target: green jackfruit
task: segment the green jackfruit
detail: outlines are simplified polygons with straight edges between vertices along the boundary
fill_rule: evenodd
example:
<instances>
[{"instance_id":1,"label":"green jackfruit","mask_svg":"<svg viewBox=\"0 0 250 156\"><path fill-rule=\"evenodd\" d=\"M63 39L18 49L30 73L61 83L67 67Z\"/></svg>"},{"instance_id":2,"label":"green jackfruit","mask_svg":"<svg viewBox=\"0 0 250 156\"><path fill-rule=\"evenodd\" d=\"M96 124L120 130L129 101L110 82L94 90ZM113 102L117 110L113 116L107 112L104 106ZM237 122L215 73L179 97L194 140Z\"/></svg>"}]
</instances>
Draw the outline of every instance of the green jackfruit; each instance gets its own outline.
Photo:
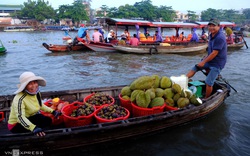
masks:
<instances>
[{"instance_id":1,"label":"green jackfruit","mask_svg":"<svg viewBox=\"0 0 250 156\"><path fill-rule=\"evenodd\" d=\"M185 91L187 99L188 98L189 99L192 95L192 93L188 91Z\"/></svg>"},{"instance_id":2,"label":"green jackfruit","mask_svg":"<svg viewBox=\"0 0 250 156\"><path fill-rule=\"evenodd\" d=\"M179 93L180 95L182 88L181 90L181 86L178 84L176 83L172 85L173 92L175 93Z\"/></svg>"},{"instance_id":3,"label":"green jackfruit","mask_svg":"<svg viewBox=\"0 0 250 156\"><path fill-rule=\"evenodd\" d=\"M183 90L181 92L181 97L186 98L187 96L186 92Z\"/></svg>"},{"instance_id":4,"label":"green jackfruit","mask_svg":"<svg viewBox=\"0 0 250 156\"><path fill-rule=\"evenodd\" d=\"M143 92L142 90L134 90L131 94L131 98L130 98L132 102L135 102L136 101L136 97L138 93Z\"/></svg>"},{"instance_id":5,"label":"green jackfruit","mask_svg":"<svg viewBox=\"0 0 250 156\"><path fill-rule=\"evenodd\" d=\"M127 95L125 96L131 96L132 91L129 86L125 86L127 87L123 87L121 91L121 95L123 96Z\"/></svg>"},{"instance_id":6,"label":"green jackfruit","mask_svg":"<svg viewBox=\"0 0 250 156\"><path fill-rule=\"evenodd\" d=\"M149 89L153 87L155 82L155 79L150 76L142 76L136 79L136 80L131 83L130 88L132 90L140 90Z\"/></svg>"},{"instance_id":7,"label":"green jackfruit","mask_svg":"<svg viewBox=\"0 0 250 156\"><path fill-rule=\"evenodd\" d=\"M163 97L164 93L164 90L160 88L156 88L155 93L157 98L158 97Z\"/></svg>"},{"instance_id":8,"label":"green jackfruit","mask_svg":"<svg viewBox=\"0 0 250 156\"><path fill-rule=\"evenodd\" d=\"M168 88L164 90L164 96L166 99L169 98L173 98L174 94L171 88Z\"/></svg>"},{"instance_id":9,"label":"green jackfruit","mask_svg":"<svg viewBox=\"0 0 250 156\"><path fill-rule=\"evenodd\" d=\"M167 105L172 106L172 107L175 106L175 103L173 99L171 98L167 98L165 101Z\"/></svg>"},{"instance_id":10,"label":"green jackfruit","mask_svg":"<svg viewBox=\"0 0 250 156\"><path fill-rule=\"evenodd\" d=\"M123 98L122 99L126 100L130 100L130 97L126 95L121 97Z\"/></svg>"},{"instance_id":11,"label":"green jackfruit","mask_svg":"<svg viewBox=\"0 0 250 156\"><path fill-rule=\"evenodd\" d=\"M187 107L185 106L189 105L190 102L188 98L179 98L177 102L178 107L180 108Z\"/></svg>"},{"instance_id":12,"label":"green jackfruit","mask_svg":"<svg viewBox=\"0 0 250 156\"><path fill-rule=\"evenodd\" d=\"M174 95L173 99L176 104L178 100L180 97L181 99L181 95L178 93Z\"/></svg>"},{"instance_id":13,"label":"green jackfruit","mask_svg":"<svg viewBox=\"0 0 250 156\"><path fill-rule=\"evenodd\" d=\"M136 97L136 104L140 107L147 108L148 107L150 102L151 102L150 93L146 93L142 91L143 92L139 92Z\"/></svg>"},{"instance_id":14,"label":"green jackfruit","mask_svg":"<svg viewBox=\"0 0 250 156\"><path fill-rule=\"evenodd\" d=\"M194 93L190 98L189 100L191 101L189 102L196 106L198 106L202 104L202 102L199 98L198 99Z\"/></svg>"},{"instance_id":15,"label":"green jackfruit","mask_svg":"<svg viewBox=\"0 0 250 156\"><path fill-rule=\"evenodd\" d=\"M149 106L150 108L158 106L163 106L164 104L164 99L161 97L157 97L155 98L150 102Z\"/></svg>"},{"instance_id":16,"label":"green jackfruit","mask_svg":"<svg viewBox=\"0 0 250 156\"><path fill-rule=\"evenodd\" d=\"M155 80L154 87L155 88L159 88L160 86L160 76L156 75L154 75L150 76Z\"/></svg>"},{"instance_id":17,"label":"green jackfruit","mask_svg":"<svg viewBox=\"0 0 250 156\"><path fill-rule=\"evenodd\" d=\"M151 88L152 89L148 89L146 92L146 93L149 92L151 99L154 99L156 95L155 93L155 89Z\"/></svg>"},{"instance_id":18,"label":"green jackfruit","mask_svg":"<svg viewBox=\"0 0 250 156\"><path fill-rule=\"evenodd\" d=\"M163 76L160 81L160 88L164 89L169 88L171 87L172 83L170 78L166 76Z\"/></svg>"}]
</instances>

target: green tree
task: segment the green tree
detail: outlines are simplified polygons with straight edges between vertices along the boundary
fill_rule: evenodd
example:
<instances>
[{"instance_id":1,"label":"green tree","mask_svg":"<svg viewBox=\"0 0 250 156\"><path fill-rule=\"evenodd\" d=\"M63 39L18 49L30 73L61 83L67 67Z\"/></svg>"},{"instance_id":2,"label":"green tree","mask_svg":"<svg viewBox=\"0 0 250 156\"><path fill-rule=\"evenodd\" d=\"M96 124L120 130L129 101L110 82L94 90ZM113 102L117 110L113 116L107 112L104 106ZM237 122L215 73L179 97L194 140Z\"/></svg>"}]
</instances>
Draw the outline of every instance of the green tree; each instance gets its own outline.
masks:
<instances>
[{"instance_id":1,"label":"green tree","mask_svg":"<svg viewBox=\"0 0 250 156\"><path fill-rule=\"evenodd\" d=\"M155 7L156 18L162 18L162 21L169 22L175 21L174 20L175 16L176 18L176 14L175 12L172 8L170 5L170 7L166 6L161 6L158 8L159 7Z\"/></svg>"},{"instance_id":2,"label":"green tree","mask_svg":"<svg viewBox=\"0 0 250 156\"><path fill-rule=\"evenodd\" d=\"M243 15L244 15L246 19L250 20L250 8L245 9L243 11Z\"/></svg>"},{"instance_id":3,"label":"green tree","mask_svg":"<svg viewBox=\"0 0 250 156\"><path fill-rule=\"evenodd\" d=\"M23 4L24 6L20 12L20 13L16 15L20 18L24 18L35 19L39 21L42 21L49 18L55 18L55 12L51 5L50 7L48 0L46 3L44 0L40 0L36 1L29 0Z\"/></svg>"},{"instance_id":4,"label":"green tree","mask_svg":"<svg viewBox=\"0 0 250 156\"><path fill-rule=\"evenodd\" d=\"M189 22L190 21L196 21L197 20L197 16L195 11L191 11L190 10L186 11L189 12L187 14Z\"/></svg>"},{"instance_id":5,"label":"green tree","mask_svg":"<svg viewBox=\"0 0 250 156\"><path fill-rule=\"evenodd\" d=\"M152 4L151 0L144 0L140 2L136 2L134 5L134 6L137 10L138 15L145 20L152 20L156 18L155 9L155 8Z\"/></svg>"},{"instance_id":6,"label":"green tree","mask_svg":"<svg viewBox=\"0 0 250 156\"><path fill-rule=\"evenodd\" d=\"M215 9L210 8L206 10L201 12L201 20L204 21L208 21L212 18L218 18L220 13L219 11Z\"/></svg>"},{"instance_id":7,"label":"green tree","mask_svg":"<svg viewBox=\"0 0 250 156\"><path fill-rule=\"evenodd\" d=\"M82 21L89 21L89 17L85 9L85 5L83 5L82 1L78 0L73 3L73 5L60 5L58 10L57 11L57 20L63 19L66 18L72 19L73 24L74 23L78 23Z\"/></svg>"}]
</instances>

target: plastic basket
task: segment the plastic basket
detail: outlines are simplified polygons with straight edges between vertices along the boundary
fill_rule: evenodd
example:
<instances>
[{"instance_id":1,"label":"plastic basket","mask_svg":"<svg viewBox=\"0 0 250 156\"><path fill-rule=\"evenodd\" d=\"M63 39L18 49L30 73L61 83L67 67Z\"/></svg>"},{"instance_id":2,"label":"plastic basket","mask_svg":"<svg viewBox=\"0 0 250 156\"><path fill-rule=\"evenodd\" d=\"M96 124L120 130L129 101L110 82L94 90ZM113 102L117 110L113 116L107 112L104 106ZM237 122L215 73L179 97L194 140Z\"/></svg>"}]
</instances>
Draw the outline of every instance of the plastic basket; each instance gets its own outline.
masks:
<instances>
[{"instance_id":1,"label":"plastic basket","mask_svg":"<svg viewBox=\"0 0 250 156\"><path fill-rule=\"evenodd\" d=\"M0 122L4 120L4 112L0 112Z\"/></svg>"},{"instance_id":2,"label":"plastic basket","mask_svg":"<svg viewBox=\"0 0 250 156\"><path fill-rule=\"evenodd\" d=\"M132 107L132 113L134 117L145 116L146 116L159 113L163 112L165 108L166 104L162 105L164 106L159 106L151 108L144 108L140 107L133 103L131 103Z\"/></svg>"},{"instance_id":3,"label":"plastic basket","mask_svg":"<svg viewBox=\"0 0 250 156\"><path fill-rule=\"evenodd\" d=\"M123 99L121 94L119 94L120 104L123 108L124 107L130 111L128 112L132 112L132 107L131 102L132 101Z\"/></svg>"},{"instance_id":4,"label":"plastic basket","mask_svg":"<svg viewBox=\"0 0 250 156\"><path fill-rule=\"evenodd\" d=\"M125 117L121 117L114 119L111 120L105 119L102 118L97 115L100 110L104 107L108 106L109 105L104 105L100 107L94 114L94 115L96 119L97 123L103 123L112 122L120 120L125 120L129 118L130 114L129 110L125 108L124 109L126 110L127 114Z\"/></svg>"},{"instance_id":5,"label":"plastic basket","mask_svg":"<svg viewBox=\"0 0 250 156\"><path fill-rule=\"evenodd\" d=\"M93 113L87 116L85 116L71 117L70 115L73 111L74 110L78 108L80 106L85 104L81 102L75 102L73 103L63 107L62 110L63 117L64 121L66 127L74 127L83 126L87 125L92 124L93 120L94 113L95 113L96 109L95 110Z\"/></svg>"},{"instance_id":6,"label":"plastic basket","mask_svg":"<svg viewBox=\"0 0 250 156\"><path fill-rule=\"evenodd\" d=\"M165 106L166 111L177 110L179 109L177 107L173 107L166 104L166 108Z\"/></svg>"},{"instance_id":7,"label":"plastic basket","mask_svg":"<svg viewBox=\"0 0 250 156\"><path fill-rule=\"evenodd\" d=\"M96 93L93 93L89 95L84 98L84 102L87 103L89 102L87 102L90 98L91 97ZM102 106L105 105L107 104L102 104L101 106L97 106L93 104L97 110L98 109ZM113 102L110 104L114 104L115 103L115 99L111 96L110 96ZM90 102L90 104L91 104L91 103Z\"/></svg>"},{"instance_id":8,"label":"plastic basket","mask_svg":"<svg viewBox=\"0 0 250 156\"><path fill-rule=\"evenodd\" d=\"M63 116L58 116L58 118L55 118L53 114L52 116L52 114L47 112L41 111L41 115L42 113L43 115L51 118L52 120L52 125L59 125L63 123L64 121ZM52 100L49 100L44 103L44 104L49 107L52 105L52 103L51 105ZM60 103L63 103L65 101L60 100Z\"/></svg>"}]
</instances>

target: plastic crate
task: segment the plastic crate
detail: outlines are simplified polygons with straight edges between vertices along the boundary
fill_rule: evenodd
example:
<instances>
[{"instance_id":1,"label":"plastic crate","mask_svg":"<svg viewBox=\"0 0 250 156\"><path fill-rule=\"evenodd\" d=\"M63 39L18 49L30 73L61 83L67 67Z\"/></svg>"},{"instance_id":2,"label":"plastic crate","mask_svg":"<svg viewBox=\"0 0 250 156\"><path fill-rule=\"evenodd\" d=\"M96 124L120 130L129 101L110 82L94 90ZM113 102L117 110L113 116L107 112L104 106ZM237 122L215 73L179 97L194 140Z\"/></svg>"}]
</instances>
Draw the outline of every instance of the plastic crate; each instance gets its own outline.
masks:
<instances>
[{"instance_id":1,"label":"plastic crate","mask_svg":"<svg viewBox=\"0 0 250 156\"><path fill-rule=\"evenodd\" d=\"M4 112L0 112L0 122L4 120Z\"/></svg>"},{"instance_id":2,"label":"plastic crate","mask_svg":"<svg viewBox=\"0 0 250 156\"><path fill-rule=\"evenodd\" d=\"M55 118L53 114L52 116L52 114L47 112L41 111L41 115L42 113L43 115L51 118L52 120L52 125L59 125L63 123L64 121L63 116L58 116L58 118ZM49 100L44 103L44 104L49 107L52 105L52 103L51 105L52 100ZM60 103L63 103L65 101L60 100L59 104Z\"/></svg>"},{"instance_id":3,"label":"plastic crate","mask_svg":"<svg viewBox=\"0 0 250 156\"><path fill-rule=\"evenodd\" d=\"M130 114L132 111L132 107L131 102L132 101L123 99L121 94L119 94L120 104L123 108L124 107L129 110Z\"/></svg>"},{"instance_id":4,"label":"plastic crate","mask_svg":"<svg viewBox=\"0 0 250 156\"><path fill-rule=\"evenodd\" d=\"M81 102L75 102L73 103L63 107L62 110L63 117L65 126L68 127L74 127L83 126L87 125L92 124L95 111L96 111L96 108L95 110L93 113L87 116L83 116L73 117L70 116L73 111L74 110L78 108L80 106L85 104Z\"/></svg>"},{"instance_id":5,"label":"plastic crate","mask_svg":"<svg viewBox=\"0 0 250 156\"><path fill-rule=\"evenodd\" d=\"M130 114L131 113L127 110L129 109L123 108L126 110L127 114L125 117L121 117L114 119L110 120L106 119L104 119L98 116L97 113L104 107L108 106L109 105L104 105L100 107L94 114L94 115L96 119L97 123L103 123L112 122L120 120L125 120L129 118Z\"/></svg>"},{"instance_id":6,"label":"plastic crate","mask_svg":"<svg viewBox=\"0 0 250 156\"><path fill-rule=\"evenodd\" d=\"M163 112L165 108L166 104L162 105L164 106L159 106L151 108L143 108L138 106L132 102L131 105L132 103L132 113L134 117L145 116L146 116L159 113Z\"/></svg>"},{"instance_id":7,"label":"plastic crate","mask_svg":"<svg viewBox=\"0 0 250 156\"><path fill-rule=\"evenodd\" d=\"M166 108L165 106L166 110L166 111L177 110L179 109L177 107L173 107L166 104Z\"/></svg>"},{"instance_id":8,"label":"plastic crate","mask_svg":"<svg viewBox=\"0 0 250 156\"><path fill-rule=\"evenodd\" d=\"M87 102L90 98L91 97L96 93L93 93L85 97L83 101L86 103L89 103ZM102 106L105 105L107 104L102 104L101 106L97 106L93 104L97 110L98 109ZM112 103L110 104L114 104L115 103L115 99L111 96L110 96L112 100ZM90 102L90 104L91 104L91 103Z\"/></svg>"}]
</instances>

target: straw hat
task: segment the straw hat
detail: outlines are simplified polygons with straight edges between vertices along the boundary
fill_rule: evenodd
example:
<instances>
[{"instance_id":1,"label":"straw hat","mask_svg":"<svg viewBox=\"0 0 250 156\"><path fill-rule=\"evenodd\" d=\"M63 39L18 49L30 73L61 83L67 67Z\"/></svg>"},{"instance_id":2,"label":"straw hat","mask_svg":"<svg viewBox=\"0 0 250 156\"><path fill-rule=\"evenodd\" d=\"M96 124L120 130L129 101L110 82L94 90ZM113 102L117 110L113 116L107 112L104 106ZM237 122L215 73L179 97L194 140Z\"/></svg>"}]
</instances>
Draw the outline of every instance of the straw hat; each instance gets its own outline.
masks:
<instances>
[{"instance_id":1,"label":"straw hat","mask_svg":"<svg viewBox=\"0 0 250 156\"><path fill-rule=\"evenodd\" d=\"M39 76L37 76L32 72L25 72L21 74L19 78L20 82L21 83L16 86L18 86L18 90L14 92L16 94L22 92L25 88L29 82L36 80L37 80L39 86L46 86L46 80L43 78Z\"/></svg>"}]
</instances>

